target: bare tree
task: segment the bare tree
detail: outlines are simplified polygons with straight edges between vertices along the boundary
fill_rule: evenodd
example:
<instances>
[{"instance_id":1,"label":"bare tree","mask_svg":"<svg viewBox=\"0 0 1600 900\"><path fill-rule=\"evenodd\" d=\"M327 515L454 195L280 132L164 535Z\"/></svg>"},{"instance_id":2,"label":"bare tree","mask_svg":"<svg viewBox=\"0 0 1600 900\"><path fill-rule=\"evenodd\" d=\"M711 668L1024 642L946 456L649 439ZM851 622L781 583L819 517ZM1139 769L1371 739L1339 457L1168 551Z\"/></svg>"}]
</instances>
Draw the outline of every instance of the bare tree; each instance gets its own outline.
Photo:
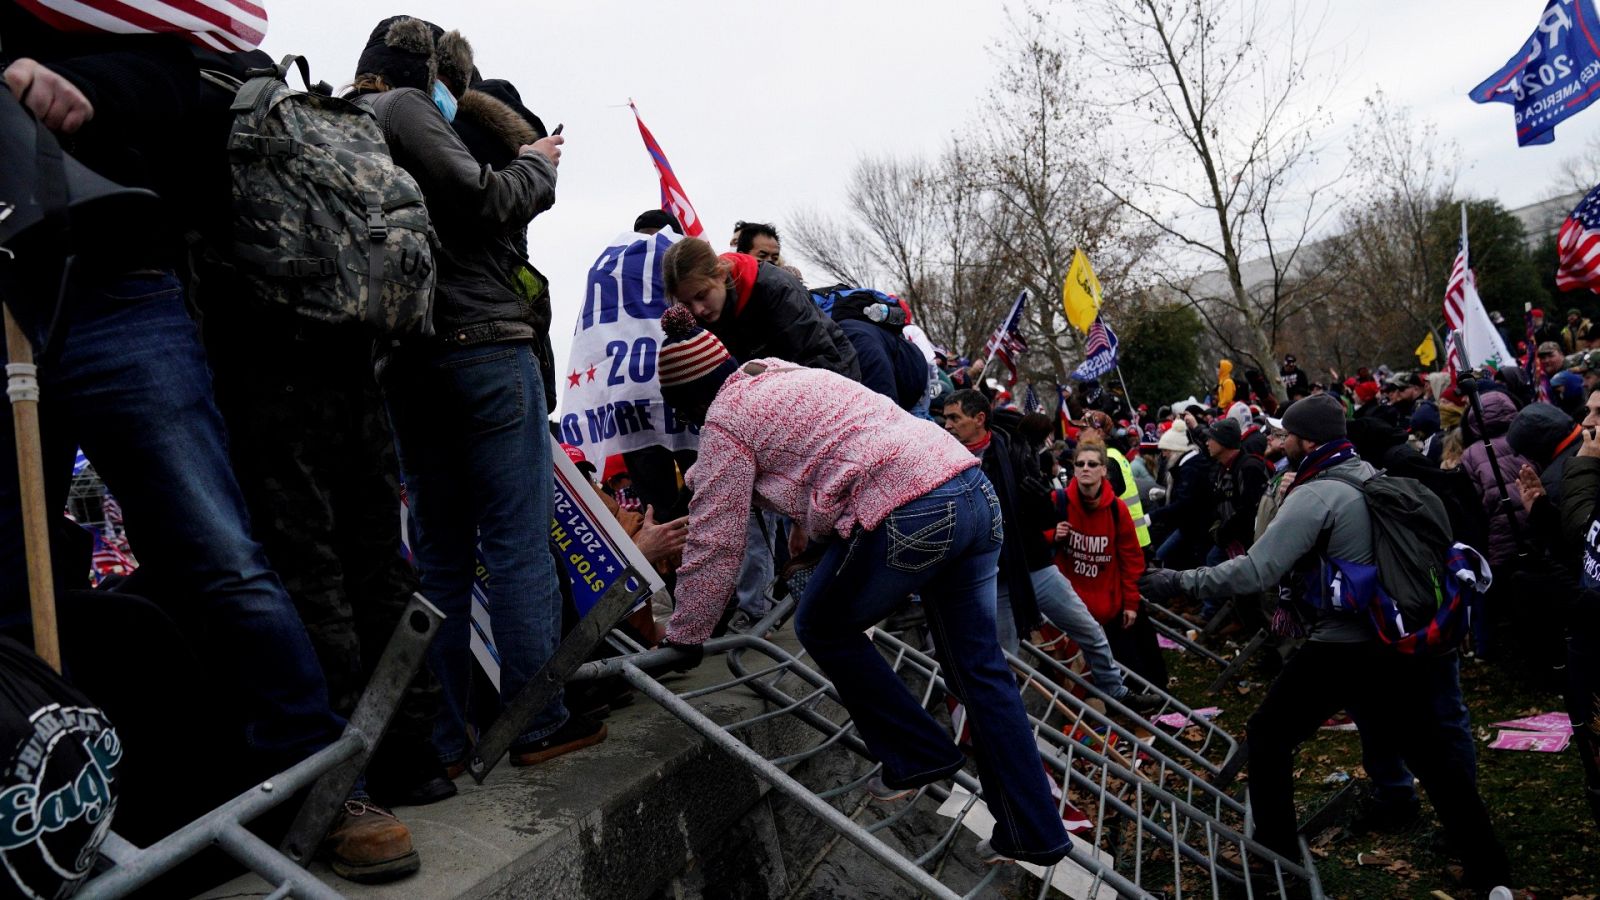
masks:
<instances>
[{"instance_id":1,"label":"bare tree","mask_svg":"<svg viewBox=\"0 0 1600 900\"><path fill-rule=\"evenodd\" d=\"M1075 249L1083 249L1093 261L1108 299L1108 319L1131 287L1130 274L1154 241L1154 231L1135 219L1118 200L1097 183L1097 175L1111 165L1106 147L1093 136L1109 125L1105 113L1084 99L1090 90L1085 73L1073 63L1081 54L1043 9L1030 9L1013 20L1011 33L1000 49L1001 67L997 85L991 90L981 132L986 136L985 187L992 206L983 225L1011 250L1011 276L1037 298L1028 309L1030 347L1042 356L1031 357L1035 370L1043 363L1054 378L1071 370L1081 355L1082 337L1067 321L1059 299Z\"/></svg>"},{"instance_id":2,"label":"bare tree","mask_svg":"<svg viewBox=\"0 0 1600 900\"><path fill-rule=\"evenodd\" d=\"M1454 203L1460 153L1455 143L1441 141L1433 122L1419 122L1409 108L1393 106L1381 91L1367 98L1350 150L1353 167L1362 173L1362 182L1340 218L1340 231L1317 248L1326 270L1328 289L1337 295L1339 313L1318 332L1332 344L1330 357L1342 369L1383 359L1407 358L1424 334L1432 333L1438 347L1444 347L1438 326L1443 314L1439 290L1455 251L1432 224L1435 211Z\"/></svg>"},{"instance_id":3,"label":"bare tree","mask_svg":"<svg viewBox=\"0 0 1600 900\"><path fill-rule=\"evenodd\" d=\"M1327 110L1310 97L1317 28L1292 0L1101 0L1078 38L1103 67L1102 95L1113 121L1132 126L1138 137L1100 185L1165 237L1173 249L1219 270L1216 278L1187 278L1175 269L1157 273L1168 289L1194 306L1217 340L1236 357L1261 369L1281 392L1275 358L1294 316L1320 300L1313 289L1315 259L1304 251L1331 211L1339 173L1317 173L1319 131L1329 123Z\"/></svg>"}]
</instances>

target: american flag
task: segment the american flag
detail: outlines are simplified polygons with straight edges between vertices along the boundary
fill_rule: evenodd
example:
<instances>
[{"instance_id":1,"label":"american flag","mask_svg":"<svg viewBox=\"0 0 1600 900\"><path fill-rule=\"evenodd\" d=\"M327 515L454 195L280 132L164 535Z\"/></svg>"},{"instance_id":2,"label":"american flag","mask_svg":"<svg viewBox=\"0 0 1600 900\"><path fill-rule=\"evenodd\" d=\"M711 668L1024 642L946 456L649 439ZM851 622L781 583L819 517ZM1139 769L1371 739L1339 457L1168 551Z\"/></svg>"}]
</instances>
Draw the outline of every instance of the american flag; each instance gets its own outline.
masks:
<instances>
[{"instance_id":1,"label":"american flag","mask_svg":"<svg viewBox=\"0 0 1600 900\"><path fill-rule=\"evenodd\" d=\"M1096 380L1114 370L1117 364L1118 340L1113 332L1098 315L1088 333L1085 348L1086 357L1083 363L1072 373L1071 377L1080 381Z\"/></svg>"},{"instance_id":2,"label":"american flag","mask_svg":"<svg viewBox=\"0 0 1600 900\"><path fill-rule=\"evenodd\" d=\"M696 211L688 199L663 151L643 122L634 103L630 99L629 106L633 112L644 143L658 171L661 194L661 209L673 214L683 227L684 234L689 237L701 237L704 229Z\"/></svg>"},{"instance_id":3,"label":"american flag","mask_svg":"<svg viewBox=\"0 0 1600 900\"><path fill-rule=\"evenodd\" d=\"M1471 269L1465 203L1462 207L1462 228L1457 254L1449 277L1443 303L1447 332L1446 365L1453 376L1466 369L1486 365L1500 367L1512 358L1491 321L1477 290L1475 276Z\"/></svg>"},{"instance_id":4,"label":"american flag","mask_svg":"<svg viewBox=\"0 0 1600 900\"><path fill-rule=\"evenodd\" d=\"M1009 368L1008 387L1014 386L1018 379L1018 362L1022 353L1028 349L1026 343L1019 333L1023 308L1030 294L1025 289L1017 297L1004 320L986 342L985 353L990 360L999 357Z\"/></svg>"},{"instance_id":5,"label":"american flag","mask_svg":"<svg viewBox=\"0 0 1600 900\"><path fill-rule=\"evenodd\" d=\"M1034 388L1031 382L1027 382L1025 386L1023 398L1023 409L1025 413L1045 413L1045 408Z\"/></svg>"},{"instance_id":6,"label":"american flag","mask_svg":"<svg viewBox=\"0 0 1600 900\"><path fill-rule=\"evenodd\" d=\"M1558 234L1558 248L1559 262L1556 278L1557 288L1562 291L1582 289L1600 290L1600 185L1587 194L1564 222Z\"/></svg>"},{"instance_id":7,"label":"american flag","mask_svg":"<svg viewBox=\"0 0 1600 900\"><path fill-rule=\"evenodd\" d=\"M224 53L252 50L260 45L267 31L268 17L264 7L244 0L18 0L18 4L39 19L60 31L129 34L174 33L202 46Z\"/></svg>"}]
</instances>

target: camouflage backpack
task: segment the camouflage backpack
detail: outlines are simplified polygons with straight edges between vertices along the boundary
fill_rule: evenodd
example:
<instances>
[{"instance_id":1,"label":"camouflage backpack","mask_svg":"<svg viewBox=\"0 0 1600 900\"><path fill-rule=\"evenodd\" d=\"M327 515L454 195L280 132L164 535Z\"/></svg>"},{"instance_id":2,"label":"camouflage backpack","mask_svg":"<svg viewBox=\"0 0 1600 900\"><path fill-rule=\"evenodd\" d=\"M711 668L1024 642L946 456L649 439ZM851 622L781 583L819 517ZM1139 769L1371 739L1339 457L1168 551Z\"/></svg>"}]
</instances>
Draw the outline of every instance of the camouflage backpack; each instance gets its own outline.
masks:
<instances>
[{"instance_id":1,"label":"camouflage backpack","mask_svg":"<svg viewBox=\"0 0 1600 900\"><path fill-rule=\"evenodd\" d=\"M333 324L358 323L383 336L432 335L432 297L435 280L434 236L419 186L393 159L374 116L354 103L333 96L325 83L312 88L305 59L291 54L274 68L249 70L230 107L236 117L229 137L234 215L232 257L246 285L258 300L288 308L311 320ZM285 80L292 65L298 67L307 92L293 91Z\"/></svg>"}]
</instances>

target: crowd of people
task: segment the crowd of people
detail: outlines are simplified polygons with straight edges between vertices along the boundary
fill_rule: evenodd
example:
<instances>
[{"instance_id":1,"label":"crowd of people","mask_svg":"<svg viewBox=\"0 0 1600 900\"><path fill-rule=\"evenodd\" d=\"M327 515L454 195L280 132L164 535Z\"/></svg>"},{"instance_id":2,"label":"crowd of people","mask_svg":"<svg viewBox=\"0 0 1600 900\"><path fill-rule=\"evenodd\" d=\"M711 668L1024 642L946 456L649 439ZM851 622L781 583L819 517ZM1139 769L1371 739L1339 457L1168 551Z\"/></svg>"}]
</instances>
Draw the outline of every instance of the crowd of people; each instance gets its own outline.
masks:
<instances>
[{"instance_id":1,"label":"crowd of people","mask_svg":"<svg viewBox=\"0 0 1600 900\"><path fill-rule=\"evenodd\" d=\"M222 708L201 751L231 759L211 798L277 771L332 742L352 710L407 599L417 589L447 616L396 721L326 842L335 872L365 882L406 876L422 864L405 827L389 810L453 796L476 730L490 720L469 646L471 594L481 585L500 669L499 698L514 697L550 659L574 616L550 543L553 433L604 493L643 553L673 587L674 608L630 621L639 637L694 654L714 634L760 621L785 573L810 571L793 618L798 638L830 678L881 769L865 789L886 804L962 769L967 759L946 729L900 683L863 631L916 603L950 686L969 712L972 748L997 829L978 848L984 859L1055 863L1069 848L1005 654L1047 623L1080 648L1094 685L1117 714L1138 717L1163 701L1127 681L1165 688L1169 675L1146 604L1174 603L1210 633L1270 628L1276 678L1249 724L1249 789L1260 842L1297 858L1292 754L1328 717L1345 710L1359 723L1377 826L1415 819L1419 777L1474 885L1509 884L1509 866L1479 792L1455 645L1412 654L1393 649L1368 611L1330 601L1329 560L1371 566L1382 554L1364 487L1381 472L1419 482L1447 516L1449 532L1494 567L1473 652L1565 682L1590 804L1600 820L1600 711L1593 660L1600 615L1600 337L1576 309L1561 329L1539 326L1531 364L1460 374L1372 371L1316 382L1287 355L1273 380L1223 361L1201 400L1151 409L1099 384L1080 385L1055 415L1000 388L988 363L937 346L902 300L866 285L807 286L771 224L740 221L725 253L661 210L645 211L593 271L634 284L659 337L649 382L667 417L698 435L690 447L646 443L599 458L558 421L549 289L529 258L525 227L555 203L562 145L508 82L484 77L465 37L411 16L384 18L371 33L342 95L375 120L388 155L421 191L432 237L430 327L385 336L256 301L242 272L261 259L236 232L239 197L228 188L233 97L214 72L247 75L270 60L198 51L172 36L65 33L11 3L0 8L8 91L95 173L160 194L164 216L127 247L83 253L40 370L48 504L61 510L79 446L119 500L138 567L116 591L149 602L155 623L180 635ZM152 683L128 677L139 651L98 669L73 642L84 598L62 596L67 674L129 726L127 779L159 778L172 761L137 746ZM529 767L603 741L612 693L559 695L522 728L510 762ZM10 423L0 427L0 594L7 631L25 634L28 585ZM82 586L85 550L65 523L54 546L60 585ZM266 228L327 228L312 212L272 209ZM1516 602L1531 582L1562 605L1559 615ZM606 268L636 245L654 265ZM194 810L179 804L149 815L154 829ZM291 260L296 278L329 274L316 260ZM234 142L233 153L273 151L266 140ZM409 554L401 547L402 492L409 512Z\"/></svg>"}]
</instances>

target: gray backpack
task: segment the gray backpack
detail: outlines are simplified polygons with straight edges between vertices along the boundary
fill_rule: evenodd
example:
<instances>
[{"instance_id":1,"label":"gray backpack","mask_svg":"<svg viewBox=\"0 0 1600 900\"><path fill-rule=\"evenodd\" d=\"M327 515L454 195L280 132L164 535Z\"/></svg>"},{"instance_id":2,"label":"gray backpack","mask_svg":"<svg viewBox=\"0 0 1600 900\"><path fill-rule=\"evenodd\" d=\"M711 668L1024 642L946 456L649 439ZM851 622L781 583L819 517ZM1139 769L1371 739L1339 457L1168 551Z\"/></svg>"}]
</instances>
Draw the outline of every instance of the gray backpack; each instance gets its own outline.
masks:
<instances>
[{"instance_id":1,"label":"gray backpack","mask_svg":"<svg viewBox=\"0 0 1600 900\"><path fill-rule=\"evenodd\" d=\"M374 116L354 103L333 96L325 84L312 89L305 59L291 54L272 69L250 70L230 106L235 118L229 141L234 215L231 256L246 286L259 301L291 309L307 319L335 325L359 324L381 336L431 335L435 238L420 188L412 177L394 162ZM290 66L297 66L308 91L292 91L286 80Z\"/></svg>"}]
</instances>

